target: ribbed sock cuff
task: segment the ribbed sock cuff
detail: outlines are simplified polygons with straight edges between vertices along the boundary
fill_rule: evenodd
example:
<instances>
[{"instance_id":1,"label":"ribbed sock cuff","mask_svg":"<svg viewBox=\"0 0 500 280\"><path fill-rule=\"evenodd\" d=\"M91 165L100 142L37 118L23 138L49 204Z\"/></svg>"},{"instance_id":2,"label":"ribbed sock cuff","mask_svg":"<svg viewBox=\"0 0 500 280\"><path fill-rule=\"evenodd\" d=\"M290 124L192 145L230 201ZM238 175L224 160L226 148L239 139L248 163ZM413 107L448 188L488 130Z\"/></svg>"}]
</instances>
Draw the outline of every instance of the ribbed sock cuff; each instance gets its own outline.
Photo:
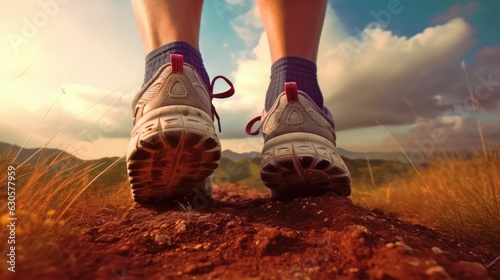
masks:
<instances>
[{"instance_id":1,"label":"ribbed sock cuff","mask_svg":"<svg viewBox=\"0 0 500 280\"><path fill-rule=\"evenodd\" d=\"M189 64L195 68L207 86L208 87L210 83L208 74L204 66L201 54L198 50L189 44L185 42L181 41L176 41L162 46L150 52L146 57L146 69L144 79L144 85L148 82L158 70L162 66L170 62L170 54L179 54L183 55L184 62Z\"/></svg>"},{"instance_id":2,"label":"ribbed sock cuff","mask_svg":"<svg viewBox=\"0 0 500 280\"><path fill-rule=\"evenodd\" d=\"M271 79L266 96L265 109L269 110L272 106L277 98L284 90L284 82L296 82L298 89L308 94L319 107L319 108L323 108L323 97L317 79L317 67L315 63L309 60L300 57L290 56L285 56L273 63L271 70Z\"/></svg>"}]
</instances>

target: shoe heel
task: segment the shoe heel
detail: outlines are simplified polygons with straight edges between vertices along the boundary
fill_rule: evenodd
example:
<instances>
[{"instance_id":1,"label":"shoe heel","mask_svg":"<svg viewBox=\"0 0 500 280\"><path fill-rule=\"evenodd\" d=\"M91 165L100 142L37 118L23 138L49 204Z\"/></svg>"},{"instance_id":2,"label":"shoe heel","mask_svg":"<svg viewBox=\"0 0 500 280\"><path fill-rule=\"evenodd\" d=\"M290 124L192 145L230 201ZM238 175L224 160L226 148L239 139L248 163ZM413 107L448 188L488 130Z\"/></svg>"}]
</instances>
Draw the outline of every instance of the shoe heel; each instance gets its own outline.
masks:
<instances>
[{"instance_id":1,"label":"shoe heel","mask_svg":"<svg viewBox=\"0 0 500 280\"><path fill-rule=\"evenodd\" d=\"M207 184L206 180L218 166L221 154L220 143L211 123L211 118L199 109L187 106L167 106L152 111L143 117L137 131L133 131L127 154L127 167L133 195L136 202L143 203L151 199L158 200L188 194L198 190L205 194L211 194L211 184Z\"/></svg>"},{"instance_id":2,"label":"shoe heel","mask_svg":"<svg viewBox=\"0 0 500 280\"><path fill-rule=\"evenodd\" d=\"M261 177L266 186L271 189L271 199L292 199L296 197L309 196L318 196L328 192L333 192L344 197L350 195L350 175L343 161L340 157L334 145L326 139L318 135L307 133L290 133L284 135L278 136L271 139L264 145L263 152L263 158L261 164Z\"/></svg>"}]
</instances>

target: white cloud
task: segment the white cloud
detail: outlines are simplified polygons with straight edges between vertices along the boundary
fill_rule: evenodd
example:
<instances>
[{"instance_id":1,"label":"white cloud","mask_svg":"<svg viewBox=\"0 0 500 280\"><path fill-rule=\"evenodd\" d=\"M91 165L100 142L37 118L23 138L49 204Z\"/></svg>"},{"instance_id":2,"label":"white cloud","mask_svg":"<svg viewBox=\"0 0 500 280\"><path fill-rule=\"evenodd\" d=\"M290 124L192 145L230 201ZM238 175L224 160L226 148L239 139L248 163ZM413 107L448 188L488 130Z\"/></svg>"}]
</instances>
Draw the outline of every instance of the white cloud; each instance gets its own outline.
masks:
<instances>
[{"instance_id":1,"label":"white cloud","mask_svg":"<svg viewBox=\"0 0 500 280\"><path fill-rule=\"evenodd\" d=\"M249 1L241 0L225 0L225 1L228 5L237 6L244 6L246 1L247 2Z\"/></svg>"},{"instance_id":2,"label":"white cloud","mask_svg":"<svg viewBox=\"0 0 500 280\"><path fill-rule=\"evenodd\" d=\"M59 1L25 1L21 3L5 2L1 9L0 36L0 101L2 112L0 123L3 132L0 141L19 144L23 144L31 131L53 105L27 144L28 147L39 147L47 144L50 138L54 136L48 147L63 147L69 144L91 142L94 147L92 152L87 151L82 157L99 157L103 155L120 154L120 149L112 148L107 141L113 142L117 139L127 139L131 128L130 96L134 95L141 83L144 69L144 56L135 20L129 4L115 3L99 1L73 1L48 8L41 3L57 4ZM19 44L12 44L11 38L22 38ZM115 103L124 92L128 93L119 102ZM63 87L66 94L60 94ZM14 80L18 76L24 72L22 76ZM99 103L90 109L95 103Z\"/></svg>"},{"instance_id":3,"label":"white cloud","mask_svg":"<svg viewBox=\"0 0 500 280\"><path fill-rule=\"evenodd\" d=\"M332 111L335 118L338 130L375 127L375 118L385 125L412 125L422 118L435 119L440 123L446 123L454 120L453 125L458 125L455 118L444 115L467 97L467 90L459 62L474 42L473 28L464 19L454 19L442 25L428 28L412 37L398 36L377 26L368 26L360 37L349 36L334 11L329 8L323 30L318 60L318 78L324 95L325 103ZM238 120L242 119L236 113L249 111L258 116L263 107L265 94L269 81L270 61L266 35L261 30L259 42L250 52L237 55L237 68L233 73L237 96L221 105L224 113ZM485 48L479 52L470 72L473 87L479 84L480 79L498 81L490 75L500 69L497 62L500 52L500 48ZM490 94L487 100L480 101L484 110L493 110L499 99L498 95ZM252 27L253 23L242 21L243 27ZM232 134L233 138L239 134Z\"/></svg>"},{"instance_id":4,"label":"white cloud","mask_svg":"<svg viewBox=\"0 0 500 280\"><path fill-rule=\"evenodd\" d=\"M374 118L385 124L409 124L415 122L416 114L423 114L427 116L434 116L445 109L434 96L439 95L447 96L454 93L448 92L448 87L456 84L456 80L448 80L444 84L433 83L433 79L446 79L452 69L458 69L457 61L469 49L472 38L472 28L462 20L454 20L445 25L429 28L411 38L399 37L390 32L378 28L366 30L370 35L362 39L351 38L336 45L332 43L331 48L335 50L328 53L320 53L320 61L328 61L329 65L319 64L320 83L325 97L325 103L333 112L340 130L374 125ZM417 112L408 107L409 103Z\"/></svg>"},{"instance_id":5,"label":"white cloud","mask_svg":"<svg viewBox=\"0 0 500 280\"><path fill-rule=\"evenodd\" d=\"M434 152L445 151L475 150L481 148L481 138L479 134L477 124L474 119L468 119L458 116L445 116L432 119L420 119L407 131L403 133L394 133L394 136L401 146L408 151L419 151L429 156ZM498 140L500 137L500 124L498 121L482 120L481 125L484 139L488 149L499 149Z\"/></svg>"},{"instance_id":6,"label":"white cloud","mask_svg":"<svg viewBox=\"0 0 500 280\"><path fill-rule=\"evenodd\" d=\"M35 132L27 143L28 147L38 147L46 145L53 147L69 146L67 150L75 150L81 146L88 147L78 155L84 158L102 157L102 152L106 151L107 155L116 154L121 149L100 150L99 147L106 144L108 140L119 139L127 139L132 127L131 122L132 117L129 103L124 90L114 92L75 84L63 84L65 93L57 92L47 92L42 95L46 96L33 108L31 103L19 103L16 98L27 101L30 97L7 95L3 102L4 108L2 113L5 117L0 120L0 126L4 132L0 137L0 141L19 144L24 143L28 138L31 131L36 128ZM19 94L27 95L22 90Z\"/></svg>"},{"instance_id":7,"label":"white cloud","mask_svg":"<svg viewBox=\"0 0 500 280\"><path fill-rule=\"evenodd\" d=\"M257 41L261 36L260 36L263 30L263 22L259 11L257 6L255 6L249 10L249 11L242 15L237 16L232 22L231 20L231 25L235 31L238 36L244 41L246 45L250 47L254 46Z\"/></svg>"}]
</instances>

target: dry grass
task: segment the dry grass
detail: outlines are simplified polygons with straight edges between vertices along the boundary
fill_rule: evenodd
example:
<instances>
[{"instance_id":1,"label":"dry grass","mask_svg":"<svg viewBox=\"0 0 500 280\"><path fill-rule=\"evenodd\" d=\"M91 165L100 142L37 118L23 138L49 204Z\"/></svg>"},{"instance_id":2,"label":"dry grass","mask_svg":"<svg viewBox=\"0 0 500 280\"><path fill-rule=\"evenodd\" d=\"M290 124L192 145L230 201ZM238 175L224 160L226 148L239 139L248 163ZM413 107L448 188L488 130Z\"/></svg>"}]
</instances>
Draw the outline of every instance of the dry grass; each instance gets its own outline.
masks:
<instances>
[{"instance_id":1,"label":"dry grass","mask_svg":"<svg viewBox=\"0 0 500 280\"><path fill-rule=\"evenodd\" d=\"M98 223L95 219L110 211L116 212L131 205L131 198L128 184L124 181L117 182L116 187L102 191L97 188L89 188L95 178L89 178L89 171L94 167L83 164L72 164L66 158L58 158L51 160L44 160L42 156L40 161L33 164L13 164L14 154L10 153L0 156L0 170L6 171L0 173L0 181L7 182L7 169L10 164L16 167L16 215L18 219L16 226L16 244L17 262L25 270L38 271L54 266L61 267L62 263L70 266L75 253L60 245L62 240L82 235L81 231ZM3 228L7 223L8 213L5 203L0 206L1 220ZM1 246L1 254L5 256L7 245L5 241Z\"/></svg>"},{"instance_id":2,"label":"dry grass","mask_svg":"<svg viewBox=\"0 0 500 280\"><path fill-rule=\"evenodd\" d=\"M368 186L364 189L355 188L352 198L356 203L364 205L369 208L381 208L404 218L447 231L470 244L488 244L499 250L500 246L498 239L500 235L500 152L487 154L487 161L482 155L469 159L460 156L430 159L430 165L418 171L431 191L426 190L418 176L399 182L391 187L385 186L378 187ZM63 264L69 267L76 258L75 253L60 245L62 240L80 236L82 231L99 224L98 219L104 215L120 213L132 205L129 188L127 181L117 182L117 187L105 192L95 188L88 188L94 179L89 177L89 171L93 168L85 165L70 165L63 157L52 161L41 161L33 165L21 165L16 168L17 205L16 214L18 218L17 239L22 241L17 245L18 255L17 261L23 263L23 268L36 271ZM5 155L0 158L0 170L6 170L12 163L12 155ZM7 182L7 172L0 172L0 181ZM7 213L6 205L0 205L0 213ZM2 218L3 227L6 223L6 214ZM2 247L1 253L6 254L6 247Z\"/></svg>"},{"instance_id":3,"label":"dry grass","mask_svg":"<svg viewBox=\"0 0 500 280\"><path fill-rule=\"evenodd\" d=\"M429 160L429 166L422 168L417 167L422 178L415 176L407 180L402 180L391 186L386 185L376 188L367 187L354 189L353 199L356 203L372 209L381 208L401 218L450 232L459 239L475 245L491 245L495 250L500 250L500 152L489 152L486 158L482 155L469 158L462 156L434 158ZM423 179L430 190L427 190L422 181Z\"/></svg>"},{"instance_id":4,"label":"dry grass","mask_svg":"<svg viewBox=\"0 0 500 280\"><path fill-rule=\"evenodd\" d=\"M367 188L355 190L353 196L354 201L369 208L381 208L393 213L402 218L421 223L450 232L460 239L474 245L488 245L500 252L500 151L487 149L480 121L477 113L476 102L469 79L465 62L461 61L468 88L468 93L472 106L482 150L480 154L474 156L457 154L453 156L448 155L429 159L430 166L426 168L418 168L408 157L404 150L392 134L388 131L390 136L412 167L413 173L417 175L408 180L400 180L396 183L378 188Z\"/></svg>"}]
</instances>

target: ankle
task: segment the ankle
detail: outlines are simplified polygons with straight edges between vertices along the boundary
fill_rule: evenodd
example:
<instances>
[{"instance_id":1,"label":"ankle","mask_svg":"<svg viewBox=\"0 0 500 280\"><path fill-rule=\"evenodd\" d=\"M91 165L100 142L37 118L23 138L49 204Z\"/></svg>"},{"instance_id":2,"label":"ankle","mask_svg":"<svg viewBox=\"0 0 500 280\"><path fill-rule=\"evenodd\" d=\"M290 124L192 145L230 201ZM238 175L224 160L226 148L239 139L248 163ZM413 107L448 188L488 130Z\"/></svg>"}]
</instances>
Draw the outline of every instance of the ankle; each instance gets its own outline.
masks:
<instances>
[{"instance_id":1,"label":"ankle","mask_svg":"<svg viewBox=\"0 0 500 280\"><path fill-rule=\"evenodd\" d=\"M210 83L208 74L204 66L201 54L198 50L189 44L185 42L181 41L175 41L162 46L150 52L146 57L146 69L144 79L144 84L146 84L154 75L160 67L170 62L170 54L179 54L183 55L183 59L185 63L189 64L194 67L197 72L201 77L208 89Z\"/></svg>"},{"instance_id":2,"label":"ankle","mask_svg":"<svg viewBox=\"0 0 500 280\"><path fill-rule=\"evenodd\" d=\"M319 108L323 108L323 98L317 79L317 68L315 63L304 58L292 56L285 56L273 63L271 70L271 79L266 96L265 110L269 110L272 106L277 98L283 91L283 86L285 82L296 82L298 89L304 92L317 104Z\"/></svg>"}]
</instances>

